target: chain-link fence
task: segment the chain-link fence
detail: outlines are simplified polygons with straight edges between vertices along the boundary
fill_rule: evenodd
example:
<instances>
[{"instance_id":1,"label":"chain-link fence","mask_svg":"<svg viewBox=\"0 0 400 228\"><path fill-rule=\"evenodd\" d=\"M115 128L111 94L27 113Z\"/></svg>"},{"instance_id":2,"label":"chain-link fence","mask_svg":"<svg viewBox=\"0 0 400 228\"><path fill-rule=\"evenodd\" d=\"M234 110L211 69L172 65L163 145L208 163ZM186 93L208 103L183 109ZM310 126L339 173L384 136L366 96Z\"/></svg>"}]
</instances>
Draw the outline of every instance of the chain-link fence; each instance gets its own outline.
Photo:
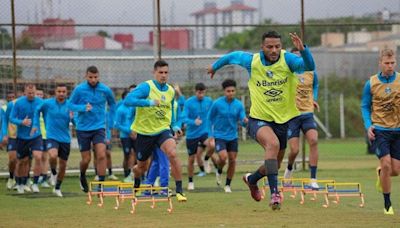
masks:
<instances>
[{"instance_id":1,"label":"chain-link fence","mask_svg":"<svg viewBox=\"0 0 400 228\"><path fill-rule=\"evenodd\" d=\"M304 42L310 46L316 62L320 86L319 99L321 112L316 114L336 138L340 136L339 94L344 94L344 116L346 136L359 137L364 134L359 106L362 88L365 80L378 71L378 51L385 46L397 50L400 42L400 2L395 0L357 0L353 1L337 0L260 0L256 1L244 0L218 0L195 1L173 0L122 0L110 1L88 0L83 1L39 0L35 1L23 0L0 1L0 98L5 98L8 93L15 89L19 92L25 82L35 82L50 95L56 82L66 82L72 87L83 80L86 67L93 64L99 67L101 80L114 89L118 97L122 90L132 83L139 83L150 78L154 58L162 57L170 63L171 82L180 84L186 96L193 95L193 85L197 82L205 82L213 92L214 97L221 95L220 84L224 78L235 78L242 89L241 94L247 94L247 72L243 68L229 66L219 72L214 80L209 80L206 74L206 66L214 61L222 54L235 50L257 52L260 46L262 33L269 30L275 30L281 33L284 48L291 49L292 45L288 33L293 31L303 35ZM13 67L14 51L17 65ZM14 50L12 43L15 37Z\"/></svg>"}]
</instances>

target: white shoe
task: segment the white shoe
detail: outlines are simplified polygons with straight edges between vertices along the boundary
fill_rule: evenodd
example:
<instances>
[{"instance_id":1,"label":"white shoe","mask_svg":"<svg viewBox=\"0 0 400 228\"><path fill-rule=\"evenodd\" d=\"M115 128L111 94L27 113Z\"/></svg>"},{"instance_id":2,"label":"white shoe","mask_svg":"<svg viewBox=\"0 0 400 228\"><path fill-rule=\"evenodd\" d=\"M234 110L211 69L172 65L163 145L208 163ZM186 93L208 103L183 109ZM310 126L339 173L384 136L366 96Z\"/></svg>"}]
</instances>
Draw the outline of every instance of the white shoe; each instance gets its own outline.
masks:
<instances>
[{"instance_id":1,"label":"white shoe","mask_svg":"<svg viewBox=\"0 0 400 228\"><path fill-rule=\"evenodd\" d=\"M108 178L108 179L113 180L118 180L118 176L117 178L116 176L112 174L113 175L109 175Z\"/></svg>"},{"instance_id":2,"label":"white shoe","mask_svg":"<svg viewBox=\"0 0 400 228\"><path fill-rule=\"evenodd\" d=\"M43 179L43 176L40 175L38 179L38 183L42 183Z\"/></svg>"},{"instance_id":3,"label":"white shoe","mask_svg":"<svg viewBox=\"0 0 400 228\"><path fill-rule=\"evenodd\" d=\"M207 174L211 173L212 170L211 169L210 162L208 161L204 161L204 167L205 171Z\"/></svg>"},{"instance_id":4,"label":"white shoe","mask_svg":"<svg viewBox=\"0 0 400 228\"><path fill-rule=\"evenodd\" d=\"M32 191L30 187L31 186L26 185L22 185L23 190L26 192L31 192Z\"/></svg>"},{"instance_id":5,"label":"white shoe","mask_svg":"<svg viewBox=\"0 0 400 228\"><path fill-rule=\"evenodd\" d=\"M287 168L286 167L284 174L284 179L291 179L292 177L292 170L290 170ZM292 184L291 181L284 181L283 183L284 185L288 185Z\"/></svg>"},{"instance_id":6,"label":"white shoe","mask_svg":"<svg viewBox=\"0 0 400 228\"><path fill-rule=\"evenodd\" d=\"M229 185L226 185L224 188L225 193L232 193L232 191Z\"/></svg>"},{"instance_id":7,"label":"white shoe","mask_svg":"<svg viewBox=\"0 0 400 228\"><path fill-rule=\"evenodd\" d=\"M63 197L62 193L60 189L53 189L53 193L57 196L59 197Z\"/></svg>"},{"instance_id":8,"label":"white shoe","mask_svg":"<svg viewBox=\"0 0 400 228\"><path fill-rule=\"evenodd\" d=\"M17 193L20 194L24 194L24 185L17 185Z\"/></svg>"},{"instance_id":9,"label":"white shoe","mask_svg":"<svg viewBox=\"0 0 400 228\"><path fill-rule=\"evenodd\" d=\"M6 186L8 190L11 190L14 186L16 182L15 181L13 178L8 178L8 180Z\"/></svg>"},{"instance_id":10,"label":"white shoe","mask_svg":"<svg viewBox=\"0 0 400 228\"><path fill-rule=\"evenodd\" d=\"M55 186L56 184L57 179L57 175L55 175L51 174L49 181L51 186Z\"/></svg>"},{"instance_id":11,"label":"white shoe","mask_svg":"<svg viewBox=\"0 0 400 228\"><path fill-rule=\"evenodd\" d=\"M94 178L95 181L99 181L99 176L97 174Z\"/></svg>"},{"instance_id":12,"label":"white shoe","mask_svg":"<svg viewBox=\"0 0 400 228\"><path fill-rule=\"evenodd\" d=\"M311 179L310 183L310 187L313 189L318 190L319 188L319 186L316 179Z\"/></svg>"},{"instance_id":13,"label":"white shoe","mask_svg":"<svg viewBox=\"0 0 400 228\"><path fill-rule=\"evenodd\" d=\"M218 173L218 171L216 171L216 182L218 186L221 185L221 174Z\"/></svg>"},{"instance_id":14,"label":"white shoe","mask_svg":"<svg viewBox=\"0 0 400 228\"><path fill-rule=\"evenodd\" d=\"M31 188L34 194L35 193L39 193L40 192L39 188L37 184L33 184L31 187Z\"/></svg>"},{"instance_id":15,"label":"white shoe","mask_svg":"<svg viewBox=\"0 0 400 228\"><path fill-rule=\"evenodd\" d=\"M46 188L50 188L51 186L47 183L49 182L45 181L41 183L41 187Z\"/></svg>"},{"instance_id":16,"label":"white shoe","mask_svg":"<svg viewBox=\"0 0 400 228\"><path fill-rule=\"evenodd\" d=\"M194 182L189 182L188 185L187 189L190 190L194 190L195 189L194 184Z\"/></svg>"}]
</instances>

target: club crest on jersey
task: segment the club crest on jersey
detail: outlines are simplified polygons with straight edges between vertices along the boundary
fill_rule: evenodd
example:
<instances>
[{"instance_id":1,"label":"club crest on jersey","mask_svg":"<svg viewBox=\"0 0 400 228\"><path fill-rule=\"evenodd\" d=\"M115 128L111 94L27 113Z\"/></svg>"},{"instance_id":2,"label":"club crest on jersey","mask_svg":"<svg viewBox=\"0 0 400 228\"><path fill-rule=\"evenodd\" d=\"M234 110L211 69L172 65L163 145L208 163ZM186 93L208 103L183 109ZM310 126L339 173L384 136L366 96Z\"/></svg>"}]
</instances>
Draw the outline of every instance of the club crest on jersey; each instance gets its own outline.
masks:
<instances>
[{"instance_id":1,"label":"club crest on jersey","mask_svg":"<svg viewBox=\"0 0 400 228\"><path fill-rule=\"evenodd\" d=\"M305 81L306 80L302 77L300 77L299 80L303 85Z\"/></svg>"},{"instance_id":2,"label":"club crest on jersey","mask_svg":"<svg viewBox=\"0 0 400 228\"><path fill-rule=\"evenodd\" d=\"M267 76L270 78L274 77L273 76L273 72L271 71L267 71L266 73L266 77Z\"/></svg>"},{"instance_id":3,"label":"club crest on jersey","mask_svg":"<svg viewBox=\"0 0 400 228\"><path fill-rule=\"evenodd\" d=\"M391 88L390 87L386 87L385 92L386 94L390 94L391 92Z\"/></svg>"},{"instance_id":4,"label":"club crest on jersey","mask_svg":"<svg viewBox=\"0 0 400 228\"><path fill-rule=\"evenodd\" d=\"M161 97L162 102L163 101L167 100L166 99L166 98L163 94Z\"/></svg>"}]
</instances>

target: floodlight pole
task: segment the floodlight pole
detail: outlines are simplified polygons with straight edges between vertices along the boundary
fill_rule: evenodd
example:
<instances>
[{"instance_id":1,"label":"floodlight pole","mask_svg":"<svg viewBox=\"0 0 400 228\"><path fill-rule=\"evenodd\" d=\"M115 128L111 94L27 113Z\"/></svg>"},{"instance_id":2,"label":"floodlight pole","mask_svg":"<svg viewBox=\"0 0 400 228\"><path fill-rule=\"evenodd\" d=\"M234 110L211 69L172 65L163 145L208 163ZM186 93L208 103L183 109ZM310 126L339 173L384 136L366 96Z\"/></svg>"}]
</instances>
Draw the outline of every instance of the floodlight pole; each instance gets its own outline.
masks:
<instances>
[{"instance_id":1,"label":"floodlight pole","mask_svg":"<svg viewBox=\"0 0 400 228\"><path fill-rule=\"evenodd\" d=\"M302 163L302 170L304 171L306 168L306 143L305 134L301 134L300 136L302 136L300 140L302 141L301 145ZM304 12L304 0L301 0L301 38L303 41L304 43L305 39L305 29Z\"/></svg>"},{"instance_id":2,"label":"floodlight pole","mask_svg":"<svg viewBox=\"0 0 400 228\"><path fill-rule=\"evenodd\" d=\"M12 46L13 64L13 75L12 73L13 81L13 90L14 94L17 94L17 72L16 53L16 42L15 23L15 13L14 0L11 0L11 7L12 25Z\"/></svg>"},{"instance_id":3,"label":"floodlight pole","mask_svg":"<svg viewBox=\"0 0 400 228\"><path fill-rule=\"evenodd\" d=\"M161 21L160 16L161 18L160 11L160 0L154 0L153 5L154 12L153 15L153 20L155 24L156 22L156 26L154 26L153 35L153 47L154 59L156 60L160 60L161 58Z\"/></svg>"}]
</instances>

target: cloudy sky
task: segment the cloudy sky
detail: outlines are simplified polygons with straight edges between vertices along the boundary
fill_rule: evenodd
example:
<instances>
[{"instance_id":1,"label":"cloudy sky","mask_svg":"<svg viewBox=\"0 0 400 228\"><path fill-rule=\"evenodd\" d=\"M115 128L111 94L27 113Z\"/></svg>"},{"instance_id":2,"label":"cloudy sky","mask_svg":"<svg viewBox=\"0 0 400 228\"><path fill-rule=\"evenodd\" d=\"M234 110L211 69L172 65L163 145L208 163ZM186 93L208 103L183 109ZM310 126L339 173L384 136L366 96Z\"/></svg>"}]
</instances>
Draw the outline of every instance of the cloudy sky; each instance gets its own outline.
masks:
<instances>
[{"instance_id":1,"label":"cloudy sky","mask_svg":"<svg viewBox=\"0 0 400 228\"><path fill-rule=\"evenodd\" d=\"M44 18L51 16L59 16L62 18L73 18L77 24L82 23L87 23L112 24L116 23L125 24L151 24L153 21L153 0L15 0L16 16L17 23L34 23L40 21ZM380 11L386 8L393 12L400 11L400 0L304 0L305 4L305 14L306 18L321 18L353 15L358 16L368 13L372 13ZM190 14L203 8L203 4L207 1L216 2L219 8L227 7L232 0L160 0L161 4L162 22L167 24L171 23L178 24L190 24L194 22L194 18ZM243 0L245 4L260 9L260 15L256 14L256 19L263 18L271 18L275 21L282 23L297 23L300 19L300 0ZM10 23L11 19L10 6L10 1L2 0L0 3L0 23ZM134 33L138 40L146 40L149 28L128 28ZM102 29L112 32L127 32L127 28L122 27L116 28L98 28L90 28L96 30ZM85 28L79 28L79 31L86 31L91 29Z\"/></svg>"}]
</instances>

